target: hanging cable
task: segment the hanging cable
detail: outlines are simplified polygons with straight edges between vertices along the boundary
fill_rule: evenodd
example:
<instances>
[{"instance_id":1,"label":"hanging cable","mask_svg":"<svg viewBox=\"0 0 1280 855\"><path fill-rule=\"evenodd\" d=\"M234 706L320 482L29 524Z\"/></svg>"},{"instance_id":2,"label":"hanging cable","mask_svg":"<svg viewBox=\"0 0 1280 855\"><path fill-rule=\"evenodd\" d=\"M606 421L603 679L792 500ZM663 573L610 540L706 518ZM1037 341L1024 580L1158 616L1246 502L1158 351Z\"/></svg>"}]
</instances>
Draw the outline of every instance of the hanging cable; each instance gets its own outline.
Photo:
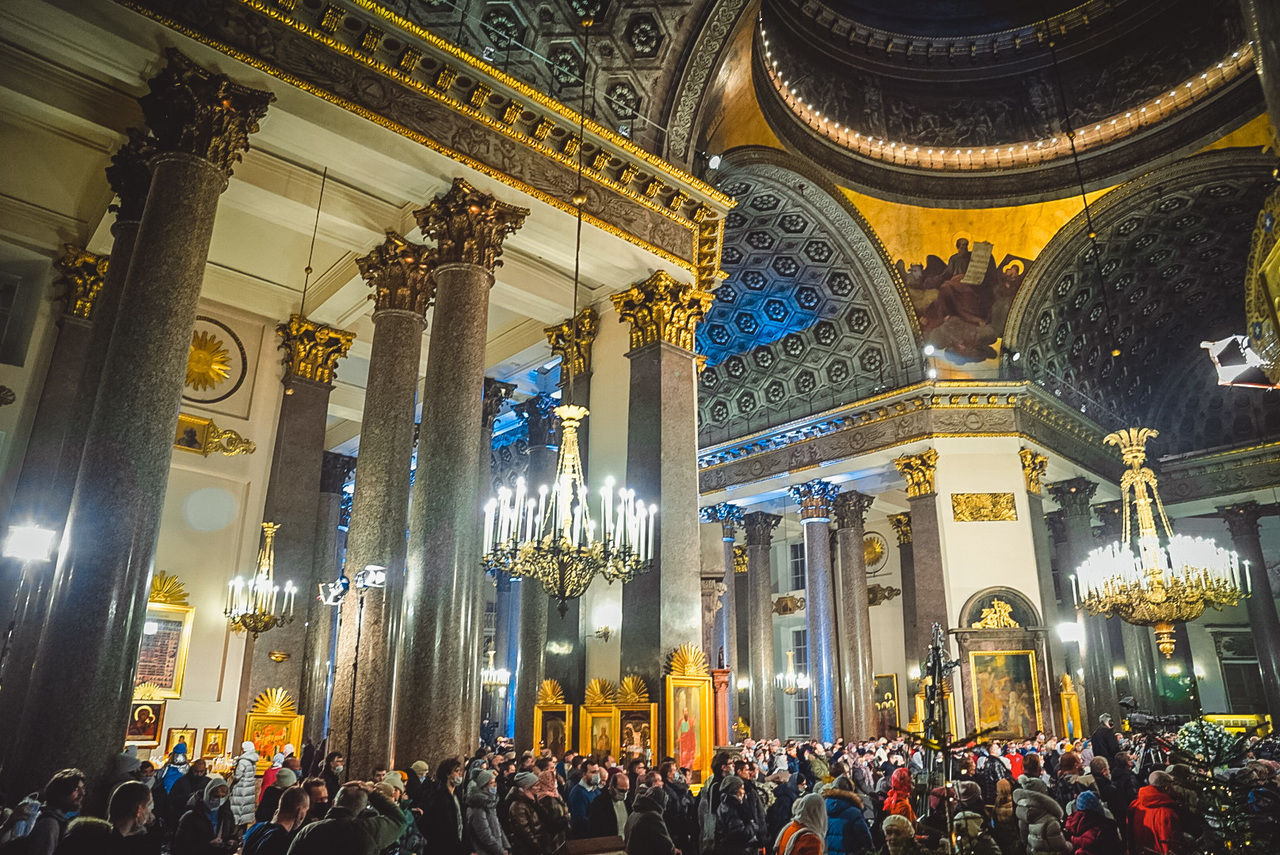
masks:
<instances>
[{"instance_id":1,"label":"hanging cable","mask_svg":"<svg viewBox=\"0 0 1280 855\"><path fill-rule=\"evenodd\" d=\"M577 148L576 185L572 200L576 209L576 226L574 268L572 292L572 339L565 355L569 357L568 376L565 403L571 404L575 403L573 395L574 377L572 350L576 348L579 334L578 297L583 219L583 208L587 197L583 189L583 167L589 62L589 35L594 22L591 17L583 17L582 24L584 32L582 44L583 48L579 126L579 143ZM565 372L566 367L562 358L561 373Z\"/></svg>"},{"instance_id":2,"label":"hanging cable","mask_svg":"<svg viewBox=\"0 0 1280 855\"><path fill-rule=\"evenodd\" d=\"M300 317L306 317L305 308L306 297L309 284L309 278L313 271L312 263L318 230L318 224L327 181L327 166L323 168L322 177L313 227L307 263L304 269L304 281L299 312Z\"/></svg>"}]
</instances>

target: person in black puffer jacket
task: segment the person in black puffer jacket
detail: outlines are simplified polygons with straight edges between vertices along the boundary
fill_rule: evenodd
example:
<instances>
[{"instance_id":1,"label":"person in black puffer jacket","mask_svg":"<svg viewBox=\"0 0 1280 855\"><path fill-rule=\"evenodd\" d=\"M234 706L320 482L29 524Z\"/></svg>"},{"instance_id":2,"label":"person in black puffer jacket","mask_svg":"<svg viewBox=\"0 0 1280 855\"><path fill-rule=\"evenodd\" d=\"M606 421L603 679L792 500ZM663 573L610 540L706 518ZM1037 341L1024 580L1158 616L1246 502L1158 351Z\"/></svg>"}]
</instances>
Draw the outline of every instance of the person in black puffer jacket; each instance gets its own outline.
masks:
<instances>
[{"instance_id":1,"label":"person in black puffer jacket","mask_svg":"<svg viewBox=\"0 0 1280 855\"><path fill-rule=\"evenodd\" d=\"M716 855L759 855L763 830L757 826L754 812L743 802L744 781L736 775L729 775L722 780L720 803L716 813L714 845Z\"/></svg>"}]
</instances>

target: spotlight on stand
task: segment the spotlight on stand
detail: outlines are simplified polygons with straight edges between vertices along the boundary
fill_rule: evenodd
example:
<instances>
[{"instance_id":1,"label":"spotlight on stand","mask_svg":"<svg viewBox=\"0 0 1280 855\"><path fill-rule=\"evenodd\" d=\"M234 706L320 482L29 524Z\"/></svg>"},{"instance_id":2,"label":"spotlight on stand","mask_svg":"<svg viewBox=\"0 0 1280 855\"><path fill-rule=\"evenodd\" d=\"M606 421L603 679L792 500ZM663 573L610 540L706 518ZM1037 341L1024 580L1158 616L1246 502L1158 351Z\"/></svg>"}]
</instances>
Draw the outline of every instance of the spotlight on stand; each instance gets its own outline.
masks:
<instances>
[{"instance_id":1,"label":"spotlight on stand","mask_svg":"<svg viewBox=\"0 0 1280 855\"><path fill-rule=\"evenodd\" d=\"M717 170L720 168L722 161L722 156L718 154L709 155L707 164L709 170Z\"/></svg>"},{"instance_id":2,"label":"spotlight on stand","mask_svg":"<svg viewBox=\"0 0 1280 855\"><path fill-rule=\"evenodd\" d=\"M3 548L3 556L25 562L41 562L51 559L57 532L32 524L10 526Z\"/></svg>"},{"instance_id":3,"label":"spotlight on stand","mask_svg":"<svg viewBox=\"0 0 1280 855\"><path fill-rule=\"evenodd\" d=\"M1202 341L1200 346L1208 352L1217 372L1219 385L1271 389L1278 388L1267 376L1266 369L1270 367L1252 347L1246 335L1234 335L1217 341Z\"/></svg>"}]
</instances>

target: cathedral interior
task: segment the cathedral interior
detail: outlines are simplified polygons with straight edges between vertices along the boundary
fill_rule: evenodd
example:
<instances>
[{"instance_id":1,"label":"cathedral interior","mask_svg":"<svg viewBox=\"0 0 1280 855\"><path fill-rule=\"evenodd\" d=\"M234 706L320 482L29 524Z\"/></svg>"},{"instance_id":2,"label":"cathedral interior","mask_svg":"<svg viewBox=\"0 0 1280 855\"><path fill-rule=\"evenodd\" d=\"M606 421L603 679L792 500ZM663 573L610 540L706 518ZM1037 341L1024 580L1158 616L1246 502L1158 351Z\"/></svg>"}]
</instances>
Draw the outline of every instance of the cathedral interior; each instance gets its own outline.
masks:
<instances>
[{"instance_id":1,"label":"cathedral interior","mask_svg":"<svg viewBox=\"0 0 1280 855\"><path fill-rule=\"evenodd\" d=\"M1280 7L1263 0L938 0L903 4L850 0L11 0L0 7L0 513L4 519L0 606L12 610L0 663L0 777L12 793L69 765L102 775L125 744L160 762L180 740L210 759L324 740L355 768L472 750L481 738L510 737L517 747L681 756L709 769L711 750L743 736L855 738L921 731L930 676L921 670L937 624L955 668L942 693L949 733L1086 735L1102 713L1207 717L1244 733L1280 717L1280 252L1279 245Z\"/></svg>"}]
</instances>

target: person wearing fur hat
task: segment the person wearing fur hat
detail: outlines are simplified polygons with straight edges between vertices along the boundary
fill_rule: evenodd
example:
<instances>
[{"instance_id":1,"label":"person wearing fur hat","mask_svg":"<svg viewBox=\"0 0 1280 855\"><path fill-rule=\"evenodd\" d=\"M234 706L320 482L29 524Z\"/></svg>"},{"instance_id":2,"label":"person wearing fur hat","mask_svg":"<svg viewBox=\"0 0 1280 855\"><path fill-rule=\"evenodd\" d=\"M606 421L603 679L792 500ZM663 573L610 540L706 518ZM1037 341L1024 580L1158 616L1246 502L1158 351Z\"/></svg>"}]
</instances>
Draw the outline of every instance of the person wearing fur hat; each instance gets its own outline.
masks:
<instances>
[{"instance_id":1,"label":"person wearing fur hat","mask_svg":"<svg viewBox=\"0 0 1280 855\"><path fill-rule=\"evenodd\" d=\"M1061 824L1064 813L1061 805L1049 794L1047 785L1040 779L1027 779L1022 787L1014 791L1015 810L1018 821L1021 839L1025 842L1027 855L1067 855L1073 851L1071 845L1064 837Z\"/></svg>"},{"instance_id":2,"label":"person wearing fur hat","mask_svg":"<svg viewBox=\"0 0 1280 855\"><path fill-rule=\"evenodd\" d=\"M1075 810L1067 820L1066 829L1076 855L1122 855L1124 849L1116 820L1108 814L1107 810L1098 794L1092 791L1084 791L1076 799ZM1095 757L1095 761L1102 759Z\"/></svg>"},{"instance_id":3,"label":"person wearing fur hat","mask_svg":"<svg viewBox=\"0 0 1280 855\"><path fill-rule=\"evenodd\" d=\"M232 814L237 826L246 827L255 821L256 795L256 768L259 758L253 742L247 740L242 743L242 753L236 758L230 791L230 801Z\"/></svg>"},{"instance_id":4,"label":"person wearing fur hat","mask_svg":"<svg viewBox=\"0 0 1280 855\"><path fill-rule=\"evenodd\" d=\"M210 775L206 780L203 791L192 794L188 802L188 809L182 816L178 824L172 848L173 855L222 855L235 851L240 841L229 800L230 787L225 779L217 775Z\"/></svg>"},{"instance_id":5,"label":"person wearing fur hat","mask_svg":"<svg viewBox=\"0 0 1280 855\"><path fill-rule=\"evenodd\" d=\"M871 852L873 846L870 829L863 814L861 799L854 789L853 783L846 775L841 775L828 787L821 791L828 820L825 838L828 852L832 855L863 855Z\"/></svg>"}]
</instances>

